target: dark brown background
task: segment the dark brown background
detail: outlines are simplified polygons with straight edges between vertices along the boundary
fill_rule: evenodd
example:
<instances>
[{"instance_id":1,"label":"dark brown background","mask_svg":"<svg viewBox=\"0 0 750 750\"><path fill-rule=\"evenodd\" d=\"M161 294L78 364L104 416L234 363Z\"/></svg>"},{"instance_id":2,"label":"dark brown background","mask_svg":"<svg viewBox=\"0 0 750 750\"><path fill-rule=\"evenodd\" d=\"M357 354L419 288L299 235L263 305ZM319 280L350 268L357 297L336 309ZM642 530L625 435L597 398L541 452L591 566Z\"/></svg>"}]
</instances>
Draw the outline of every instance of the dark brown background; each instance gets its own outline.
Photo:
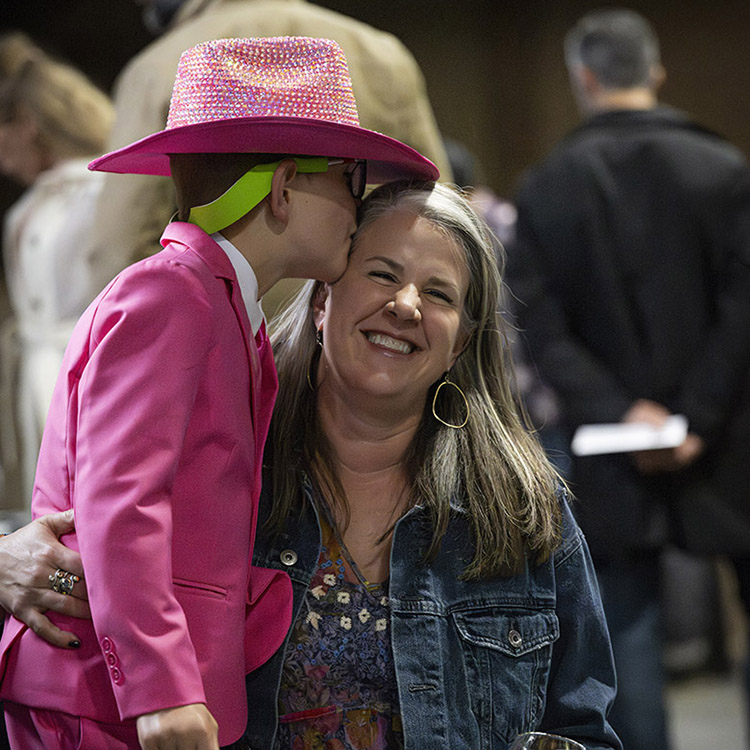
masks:
<instances>
[{"instance_id":1,"label":"dark brown background","mask_svg":"<svg viewBox=\"0 0 750 750\"><path fill-rule=\"evenodd\" d=\"M422 66L440 127L446 135L464 142L479 158L488 184L501 194L511 195L521 171L539 158L578 120L562 59L562 41L566 31L582 13L608 3L579 0L531 0L507 2L500 0L320 0L319 4L347 14L399 35ZM662 99L693 113L700 121L725 135L750 154L750 4L745 0L710 2L706 0L659 0L628 4L651 19L661 39L663 59L669 75ZM83 69L107 91L125 61L153 38L142 26L139 7L131 0L0 0L0 28L23 28L45 46ZM8 193L7 182L0 185Z\"/></svg>"}]
</instances>

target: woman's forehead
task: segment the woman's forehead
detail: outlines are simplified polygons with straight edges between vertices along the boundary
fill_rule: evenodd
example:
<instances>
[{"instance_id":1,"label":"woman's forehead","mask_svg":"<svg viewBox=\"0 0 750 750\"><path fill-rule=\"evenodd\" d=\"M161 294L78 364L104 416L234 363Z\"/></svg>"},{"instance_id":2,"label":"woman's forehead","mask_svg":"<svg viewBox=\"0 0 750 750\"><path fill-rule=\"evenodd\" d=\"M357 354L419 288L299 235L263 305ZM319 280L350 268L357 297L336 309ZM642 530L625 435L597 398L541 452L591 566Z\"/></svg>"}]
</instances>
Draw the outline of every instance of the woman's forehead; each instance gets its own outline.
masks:
<instances>
[{"instance_id":1,"label":"woman's forehead","mask_svg":"<svg viewBox=\"0 0 750 750\"><path fill-rule=\"evenodd\" d=\"M361 249L360 258L374 254L393 255L400 251L411 250L418 254L423 262L442 260L463 267L468 267L465 249L448 229L427 217L420 216L410 210L396 210L378 217L361 230L353 245L353 253Z\"/></svg>"}]
</instances>

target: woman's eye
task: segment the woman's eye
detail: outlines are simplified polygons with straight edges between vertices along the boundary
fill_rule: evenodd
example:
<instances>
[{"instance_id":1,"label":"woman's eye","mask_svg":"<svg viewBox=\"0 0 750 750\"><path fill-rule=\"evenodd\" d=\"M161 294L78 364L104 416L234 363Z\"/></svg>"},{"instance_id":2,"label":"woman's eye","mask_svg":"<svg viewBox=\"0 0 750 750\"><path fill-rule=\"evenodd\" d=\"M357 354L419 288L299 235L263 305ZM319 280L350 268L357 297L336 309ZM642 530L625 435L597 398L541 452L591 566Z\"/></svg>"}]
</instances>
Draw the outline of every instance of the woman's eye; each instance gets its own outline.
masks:
<instances>
[{"instance_id":1,"label":"woman's eye","mask_svg":"<svg viewBox=\"0 0 750 750\"><path fill-rule=\"evenodd\" d=\"M445 293L441 291L437 290L428 290L426 293L430 295L447 303L452 304L452 299Z\"/></svg>"},{"instance_id":2,"label":"woman's eye","mask_svg":"<svg viewBox=\"0 0 750 750\"><path fill-rule=\"evenodd\" d=\"M395 277L392 273L384 271L371 271L370 276L377 278L381 278L390 281L395 281Z\"/></svg>"}]
</instances>

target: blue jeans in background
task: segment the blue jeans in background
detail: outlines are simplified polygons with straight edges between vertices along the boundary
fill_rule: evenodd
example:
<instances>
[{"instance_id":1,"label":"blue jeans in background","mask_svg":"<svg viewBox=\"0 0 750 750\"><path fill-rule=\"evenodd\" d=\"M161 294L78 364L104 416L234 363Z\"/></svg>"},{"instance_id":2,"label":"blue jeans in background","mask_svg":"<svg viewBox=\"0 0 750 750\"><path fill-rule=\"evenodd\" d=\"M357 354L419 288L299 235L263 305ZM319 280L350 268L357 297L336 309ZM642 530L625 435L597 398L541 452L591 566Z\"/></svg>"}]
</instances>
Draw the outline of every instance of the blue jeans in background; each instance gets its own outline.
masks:
<instances>
[{"instance_id":1,"label":"blue jeans in background","mask_svg":"<svg viewBox=\"0 0 750 750\"><path fill-rule=\"evenodd\" d=\"M665 698L665 671L662 659L663 634L661 604L659 551L645 551L636 557L621 561L596 561L596 567L604 610L610 632L617 673L618 693L608 719L627 750L669 750Z\"/></svg>"}]
</instances>

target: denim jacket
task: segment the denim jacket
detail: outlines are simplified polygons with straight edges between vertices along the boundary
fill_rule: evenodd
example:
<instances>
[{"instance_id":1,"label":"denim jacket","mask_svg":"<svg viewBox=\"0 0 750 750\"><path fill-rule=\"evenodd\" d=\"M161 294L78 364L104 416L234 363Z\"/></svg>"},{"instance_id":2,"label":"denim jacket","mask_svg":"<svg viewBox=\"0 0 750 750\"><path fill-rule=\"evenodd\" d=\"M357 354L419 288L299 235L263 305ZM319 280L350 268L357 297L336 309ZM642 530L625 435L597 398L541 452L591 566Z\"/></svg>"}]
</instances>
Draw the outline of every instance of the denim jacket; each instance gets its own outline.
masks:
<instances>
[{"instance_id":1,"label":"denim jacket","mask_svg":"<svg viewBox=\"0 0 750 750\"><path fill-rule=\"evenodd\" d=\"M472 557L469 522L457 506L437 557L425 566L421 555L432 534L426 511L418 505L398 521L394 532L390 576L391 632L406 750L505 750L517 733L536 729L575 738L590 750L621 750L620 743L605 718L615 694L615 674L608 633L588 548L563 498L563 541L550 560L511 578L463 582L459 576ZM267 483L261 501L254 565L287 571L292 580L295 618L317 566L320 549L320 529L309 489L303 514L288 521L284 532L271 538L261 527L270 510L271 496ZM277 722L277 698L286 642L266 664L247 676L249 715L246 737L252 750L271 750Z\"/></svg>"}]
</instances>

